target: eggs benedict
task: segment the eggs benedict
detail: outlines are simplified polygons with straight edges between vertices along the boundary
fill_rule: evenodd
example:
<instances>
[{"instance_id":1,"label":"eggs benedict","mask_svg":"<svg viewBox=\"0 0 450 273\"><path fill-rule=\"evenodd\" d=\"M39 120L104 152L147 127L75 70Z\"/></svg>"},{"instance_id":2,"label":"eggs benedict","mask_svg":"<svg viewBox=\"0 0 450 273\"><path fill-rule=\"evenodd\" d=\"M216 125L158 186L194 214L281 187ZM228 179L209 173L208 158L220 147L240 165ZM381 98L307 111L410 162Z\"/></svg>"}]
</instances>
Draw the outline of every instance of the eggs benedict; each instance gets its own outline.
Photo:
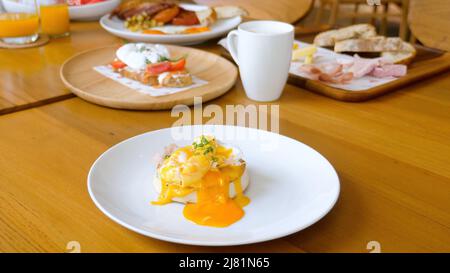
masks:
<instances>
[{"instance_id":1,"label":"eggs benedict","mask_svg":"<svg viewBox=\"0 0 450 273\"><path fill-rule=\"evenodd\" d=\"M186 203L183 212L184 217L193 222L200 225L215 227L226 227L236 222L244 216L244 208L251 200L243 194L249 183L249 177L246 167L246 163L241 157L240 151L236 148L219 143L214 137L202 135L196 138L192 144L184 147L172 149L166 153L157 167L157 171L153 183L159 195L158 200L152 202L153 205L162 205L174 202Z\"/></svg>"},{"instance_id":2,"label":"eggs benedict","mask_svg":"<svg viewBox=\"0 0 450 273\"><path fill-rule=\"evenodd\" d=\"M154 87L184 87L192 84L192 78L185 68L186 64L186 58L182 57L177 59L172 58L167 47L157 44L135 43L127 43L119 48L116 52L116 59L109 64L115 72L119 73L124 77L141 82L141 83L150 85Z\"/></svg>"}]
</instances>

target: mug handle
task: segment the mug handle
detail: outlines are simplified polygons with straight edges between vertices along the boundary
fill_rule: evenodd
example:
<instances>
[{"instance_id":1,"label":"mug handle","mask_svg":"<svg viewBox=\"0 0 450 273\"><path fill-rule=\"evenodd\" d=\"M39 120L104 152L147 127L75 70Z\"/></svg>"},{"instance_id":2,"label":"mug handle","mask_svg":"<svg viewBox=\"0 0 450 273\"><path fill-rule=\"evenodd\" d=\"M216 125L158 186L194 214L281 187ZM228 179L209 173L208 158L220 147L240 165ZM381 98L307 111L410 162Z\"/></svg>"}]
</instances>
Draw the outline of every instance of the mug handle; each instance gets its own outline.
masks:
<instances>
[{"instance_id":1,"label":"mug handle","mask_svg":"<svg viewBox=\"0 0 450 273\"><path fill-rule=\"evenodd\" d=\"M236 64L239 65L238 55L235 42L238 37L238 32L237 30L233 30L229 32L227 36L227 44L228 50L230 53Z\"/></svg>"}]
</instances>

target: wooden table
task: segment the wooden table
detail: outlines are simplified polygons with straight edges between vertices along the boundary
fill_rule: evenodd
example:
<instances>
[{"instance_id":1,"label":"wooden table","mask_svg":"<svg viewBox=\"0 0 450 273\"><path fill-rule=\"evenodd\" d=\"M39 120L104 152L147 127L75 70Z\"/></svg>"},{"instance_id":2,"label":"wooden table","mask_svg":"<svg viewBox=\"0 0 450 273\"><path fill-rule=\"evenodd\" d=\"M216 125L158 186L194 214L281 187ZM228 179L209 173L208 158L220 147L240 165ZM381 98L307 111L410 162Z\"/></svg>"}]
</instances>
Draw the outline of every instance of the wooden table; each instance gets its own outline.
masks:
<instances>
[{"instance_id":1,"label":"wooden table","mask_svg":"<svg viewBox=\"0 0 450 273\"><path fill-rule=\"evenodd\" d=\"M71 24L71 36L54 40L42 47L22 49L0 49L0 114L16 111L45 104L67 98L73 95L64 87L59 77L59 68L63 61L76 53L105 44L119 43L122 40L109 34L100 28L98 22L91 22L89 23L75 23Z\"/></svg>"},{"instance_id":2,"label":"wooden table","mask_svg":"<svg viewBox=\"0 0 450 273\"><path fill-rule=\"evenodd\" d=\"M72 97L70 91L64 88L59 76L59 67L65 60L76 53L103 45L123 43L122 39L112 36L102 29L97 22L83 23L71 23L71 36L53 41L42 47L17 50L0 49L0 115L45 104ZM312 6L312 0L281 0L275 1L269 0L245 1L243 6L248 10L251 18L260 19L269 19L293 22L303 18ZM237 4L231 0L222 0L220 4ZM208 0L200 0L199 3L208 4L212 2ZM220 2L214 1L215 6Z\"/></svg>"},{"instance_id":3,"label":"wooden table","mask_svg":"<svg viewBox=\"0 0 450 273\"><path fill-rule=\"evenodd\" d=\"M243 0L194 0L194 2L209 5L237 5L247 9L250 13L250 17L261 19L278 20L291 23L299 20L305 16L309 12L313 5L314 0Z\"/></svg>"},{"instance_id":4,"label":"wooden table","mask_svg":"<svg viewBox=\"0 0 450 273\"><path fill-rule=\"evenodd\" d=\"M68 241L79 241L82 252L119 252L123 251L140 252L248 252L319 252L343 251L368 252L366 246L369 241L379 241L382 251L431 251L450 252L450 74L446 73L365 103L347 103L335 101L287 84L281 99L275 103L280 105L280 133L299 140L318 150L334 165L341 179L341 196L334 209L322 220L308 229L284 238L264 243L245 246L218 248L186 246L159 241L132 232L114 223L97 209L89 197L86 184L88 170L96 158L112 145L137 134L170 126L177 119L170 117L170 111L143 112L115 110L97 106L74 97L65 97L68 93L59 82L52 82L62 60L73 52L96 46L100 43L110 43L118 41L94 24L73 24L81 32L73 35L71 40L52 41L48 46L25 53L29 60L19 51L0 52L2 60L6 56L9 63L15 63L10 71L2 67L0 81L2 88L1 98L6 101L5 88L15 95L7 100L14 105L13 97L23 99L23 105L34 99L35 106L0 115L0 252L16 251L65 252ZM246 96L239 81L230 92L211 102L223 107L227 104L254 104ZM216 53L220 50L213 42L199 47ZM48 52L40 68L33 63L40 61L41 52ZM56 98L61 101L50 103L43 98ZM62 50L62 44L73 49ZM11 76L13 80L5 80L5 75ZM36 85L31 94L28 88Z\"/></svg>"}]
</instances>

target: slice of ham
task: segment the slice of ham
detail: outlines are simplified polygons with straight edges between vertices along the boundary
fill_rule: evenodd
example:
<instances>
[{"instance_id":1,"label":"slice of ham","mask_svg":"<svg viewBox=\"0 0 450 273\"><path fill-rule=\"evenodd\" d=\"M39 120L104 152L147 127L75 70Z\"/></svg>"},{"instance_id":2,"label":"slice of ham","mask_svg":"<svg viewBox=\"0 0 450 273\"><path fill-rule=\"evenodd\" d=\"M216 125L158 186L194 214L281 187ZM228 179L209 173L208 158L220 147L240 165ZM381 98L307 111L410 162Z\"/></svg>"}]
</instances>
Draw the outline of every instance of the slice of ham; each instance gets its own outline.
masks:
<instances>
[{"instance_id":1,"label":"slice of ham","mask_svg":"<svg viewBox=\"0 0 450 273\"><path fill-rule=\"evenodd\" d=\"M349 82L354 78L352 72L348 72L344 73L340 73L336 75L332 76L331 76L327 74L321 74L319 77L319 79L323 81L332 83L337 84L344 84Z\"/></svg>"},{"instance_id":2,"label":"slice of ham","mask_svg":"<svg viewBox=\"0 0 450 273\"><path fill-rule=\"evenodd\" d=\"M362 78L366 76L370 76L378 78L395 77L401 77L407 74L407 65L399 65L393 64L389 61L383 58L376 58L372 59L362 58L355 54L353 60L343 59L338 59L334 61L316 64L302 65L299 69L300 75L311 80L318 80L335 84L344 84L348 83L354 79Z\"/></svg>"},{"instance_id":3,"label":"slice of ham","mask_svg":"<svg viewBox=\"0 0 450 273\"><path fill-rule=\"evenodd\" d=\"M343 72L343 65L336 62L334 63L327 63L319 65L304 65L300 67L300 72L306 77L313 80L320 80L326 82L334 83L338 84L347 83L353 79L353 72Z\"/></svg>"},{"instance_id":4,"label":"slice of ham","mask_svg":"<svg viewBox=\"0 0 450 273\"><path fill-rule=\"evenodd\" d=\"M386 64L379 67L374 68L372 72L369 75L379 78L392 77L401 77L406 75L407 73L407 67L406 65Z\"/></svg>"},{"instance_id":5,"label":"slice of ham","mask_svg":"<svg viewBox=\"0 0 450 273\"><path fill-rule=\"evenodd\" d=\"M331 76L335 76L342 72L343 68L344 67L340 64L336 62L334 63L325 63L319 66L319 68L323 74L326 74Z\"/></svg>"},{"instance_id":6,"label":"slice of ham","mask_svg":"<svg viewBox=\"0 0 450 273\"><path fill-rule=\"evenodd\" d=\"M353 65L349 68L349 72L352 72L355 78L361 78L370 73L378 66L380 65L381 58L370 59L362 58L356 55L354 59Z\"/></svg>"},{"instance_id":7,"label":"slice of ham","mask_svg":"<svg viewBox=\"0 0 450 273\"><path fill-rule=\"evenodd\" d=\"M321 70L319 69L314 65L308 64L310 65L304 65L300 66L299 71L301 75L302 76L309 79L314 80L319 80L319 77L321 73Z\"/></svg>"}]
</instances>

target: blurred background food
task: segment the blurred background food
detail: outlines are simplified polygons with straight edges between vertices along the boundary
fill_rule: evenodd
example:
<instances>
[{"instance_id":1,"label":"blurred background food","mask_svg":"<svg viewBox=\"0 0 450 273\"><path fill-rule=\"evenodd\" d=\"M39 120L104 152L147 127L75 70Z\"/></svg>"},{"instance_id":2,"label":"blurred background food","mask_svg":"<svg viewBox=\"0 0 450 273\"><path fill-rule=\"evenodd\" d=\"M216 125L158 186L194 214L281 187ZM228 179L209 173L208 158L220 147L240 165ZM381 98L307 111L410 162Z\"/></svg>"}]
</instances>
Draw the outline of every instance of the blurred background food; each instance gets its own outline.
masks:
<instances>
[{"instance_id":1,"label":"blurred background food","mask_svg":"<svg viewBox=\"0 0 450 273\"><path fill-rule=\"evenodd\" d=\"M103 15L110 13L113 9L117 7L122 0L67 0L67 4L69 5L69 14L71 20L86 21L96 21L100 19ZM34 0L1 0L4 10L8 12L29 12L29 10L33 8Z\"/></svg>"},{"instance_id":2,"label":"blurred background food","mask_svg":"<svg viewBox=\"0 0 450 273\"><path fill-rule=\"evenodd\" d=\"M175 33L189 34L207 31L209 26L215 23L217 19L222 19L248 15L245 10L237 6L231 6L209 7L192 10L184 5L180 5L179 1L125 0L111 13L111 17L115 16L124 21L124 26L131 31L144 31L148 34L177 34ZM163 26L168 25L177 26L176 28L150 29ZM184 28L180 26L199 26L196 28Z\"/></svg>"}]
</instances>

